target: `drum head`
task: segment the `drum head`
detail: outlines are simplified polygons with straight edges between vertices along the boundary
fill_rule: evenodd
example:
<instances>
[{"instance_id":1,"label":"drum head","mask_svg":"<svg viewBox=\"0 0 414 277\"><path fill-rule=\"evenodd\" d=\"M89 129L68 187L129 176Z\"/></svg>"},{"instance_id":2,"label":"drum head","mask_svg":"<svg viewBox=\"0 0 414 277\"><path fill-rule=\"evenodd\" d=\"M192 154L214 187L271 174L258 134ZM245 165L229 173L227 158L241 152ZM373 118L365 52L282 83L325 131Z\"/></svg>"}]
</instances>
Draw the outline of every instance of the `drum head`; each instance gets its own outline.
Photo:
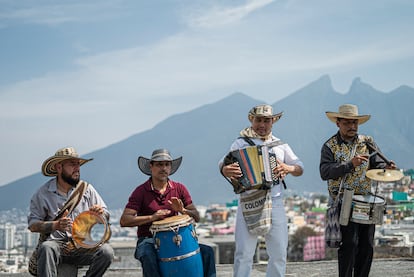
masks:
<instances>
[{"instance_id":1,"label":"drum head","mask_svg":"<svg viewBox=\"0 0 414 277\"><path fill-rule=\"evenodd\" d=\"M187 226L193 222L193 219L188 215L176 215L178 216L174 216L168 217L162 220L153 222L153 223L150 229L154 232L159 231L170 230L170 227L181 226Z\"/></svg>"},{"instance_id":2,"label":"drum head","mask_svg":"<svg viewBox=\"0 0 414 277\"><path fill-rule=\"evenodd\" d=\"M93 248L105 241L107 233L108 226L105 218L97 213L89 211L85 211L78 215L75 219L72 226L72 236L75 243L78 247L87 248Z\"/></svg>"},{"instance_id":3,"label":"drum head","mask_svg":"<svg viewBox=\"0 0 414 277\"><path fill-rule=\"evenodd\" d=\"M369 203L382 203L386 200L380 196L376 195L354 195L353 198L353 200L360 202Z\"/></svg>"}]
</instances>

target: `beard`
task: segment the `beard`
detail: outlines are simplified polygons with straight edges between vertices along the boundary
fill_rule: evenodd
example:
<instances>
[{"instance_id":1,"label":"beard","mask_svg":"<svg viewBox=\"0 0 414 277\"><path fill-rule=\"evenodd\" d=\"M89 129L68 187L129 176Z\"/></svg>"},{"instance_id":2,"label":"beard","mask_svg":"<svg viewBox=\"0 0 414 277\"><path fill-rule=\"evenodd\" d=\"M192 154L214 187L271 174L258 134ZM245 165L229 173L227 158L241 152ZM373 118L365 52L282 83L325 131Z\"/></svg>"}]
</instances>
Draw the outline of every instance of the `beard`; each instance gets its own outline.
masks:
<instances>
[{"instance_id":1,"label":"beard","mask_svg":"<svg viewBox=\"0 0 414 277\"><path fill-rule=\"evenodd\" d=\"M62 172L61 176L62 180L69 184L73 187L75 187L79 182L80 178L78 177L79 178L74 178L70 175L64 172Z\"/></svg>"}]
</instances>

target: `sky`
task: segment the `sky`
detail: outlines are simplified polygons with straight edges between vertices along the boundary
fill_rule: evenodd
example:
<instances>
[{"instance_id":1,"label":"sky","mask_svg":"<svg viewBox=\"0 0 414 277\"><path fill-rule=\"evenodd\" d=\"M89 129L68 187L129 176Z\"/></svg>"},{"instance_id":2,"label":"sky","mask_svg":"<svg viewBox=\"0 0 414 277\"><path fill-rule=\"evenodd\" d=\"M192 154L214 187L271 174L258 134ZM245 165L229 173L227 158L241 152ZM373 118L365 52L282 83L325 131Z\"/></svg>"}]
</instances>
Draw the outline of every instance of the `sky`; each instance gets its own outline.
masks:
<instances>
[{"instance_id":1,"label":"sky","mask_svg":"<svg viewBox=\"0 0 414 277\"><path fill-rule=\"evenodd\" d=\"M40 171L42 162L62 147L74 146L82 156L146 130L172 115L185 112L222 99L238 91L270 104L286 97L324 75L330 75L334 89L345 94L356 77L381 91L389 92L404 84L414 88L414 0L350 0L346 1L322 0L220 0L87 0L56 1L48 0L0 0L0 176L0 186Z\"/></svg>"}]
</instances>

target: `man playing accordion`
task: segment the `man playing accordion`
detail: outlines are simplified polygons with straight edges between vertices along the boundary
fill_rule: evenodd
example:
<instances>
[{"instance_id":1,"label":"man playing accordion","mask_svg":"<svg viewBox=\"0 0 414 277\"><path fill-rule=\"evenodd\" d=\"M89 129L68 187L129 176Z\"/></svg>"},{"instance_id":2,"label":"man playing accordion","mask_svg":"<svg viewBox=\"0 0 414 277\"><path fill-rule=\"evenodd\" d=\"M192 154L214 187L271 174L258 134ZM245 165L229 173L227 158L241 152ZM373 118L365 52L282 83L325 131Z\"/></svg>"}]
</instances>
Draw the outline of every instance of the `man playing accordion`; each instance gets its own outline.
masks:
<instances>
[{"instance_id":1,"label":"man playing accordion","mask_svg":"<svg viewBox=\"0 0 414 277\"><path fill-rule=\"evenodd\" d=\"M290 147L272 134L272 125L281 118L282 113L274 114L271 105L260 105L254 107L249 111L248 116L251 126L242 130L239 137L234 141L230 148L230 153L236 150L247 148L255 145L265 152L262 156L273 156L277 160L271 168L273 175L274 182L265 182L261 185L244 186L242 181L249 173L243 172L241 164L247 159L240 161L231 160L228 155L221 160L219 164L220 171L224 177L231 182L236 193L240 193L240 199L237 212L235 238L236 247L234 257L234 276L241 277L249 277L251 272L258 236L263 235L265 239L267 251L269 257L266 276L285 276L288 239L287 222L282 198L283 192L282 184L286 175L299 176L303 174L303 164ZM256 206L266 202L262 215L258 215L258 222L253 222L247 214L257 211ZM256 229L262 222L269 225L269 228ZM263 218L263 214L268 209L268 218ZM256 194L266 200L254 199ZM253 211L246 211L249 207L253 207ZM258 166L253 164L251 168Z\"/></svg>"}]
</instances>

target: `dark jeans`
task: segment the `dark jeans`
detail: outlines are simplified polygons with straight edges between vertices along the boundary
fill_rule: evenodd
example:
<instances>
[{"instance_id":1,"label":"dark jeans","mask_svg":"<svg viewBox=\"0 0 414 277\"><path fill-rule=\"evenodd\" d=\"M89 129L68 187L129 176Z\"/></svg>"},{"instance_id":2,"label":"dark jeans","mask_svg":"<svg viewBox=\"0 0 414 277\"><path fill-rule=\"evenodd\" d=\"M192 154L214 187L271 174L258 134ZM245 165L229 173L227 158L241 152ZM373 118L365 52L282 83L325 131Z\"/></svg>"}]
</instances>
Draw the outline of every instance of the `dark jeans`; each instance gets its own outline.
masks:
<instances>
[{"instance_id":1,"label":"dark jeans","mask_svg":"<svg viewBox=\"0 0 414 277\"><path fill-rule=\"evenodd\" d=\"M339 277L368 277L372 263L374 248L374 242L375 224L363 224L355 223L350 221L346 227L341 225L342 239L341 245L338 250Z\"/></svg>"},{"instance_id":2,"label":"dark jeans","mask_svg":"<svg viewBox=\"0 0 414 277\"><path fill-rule=\"evenodd\" d=\"M154 246L153 238L140 238L137 243L137 246L135 252L135 258L141 262L144 277L160 277L162 276L159 269L156 250ZM216 271L214 253L213 249L209 246L201 244L199 244L202 260L204 273L204 277L216 277Z\"/></svg>"}]
</instances>

